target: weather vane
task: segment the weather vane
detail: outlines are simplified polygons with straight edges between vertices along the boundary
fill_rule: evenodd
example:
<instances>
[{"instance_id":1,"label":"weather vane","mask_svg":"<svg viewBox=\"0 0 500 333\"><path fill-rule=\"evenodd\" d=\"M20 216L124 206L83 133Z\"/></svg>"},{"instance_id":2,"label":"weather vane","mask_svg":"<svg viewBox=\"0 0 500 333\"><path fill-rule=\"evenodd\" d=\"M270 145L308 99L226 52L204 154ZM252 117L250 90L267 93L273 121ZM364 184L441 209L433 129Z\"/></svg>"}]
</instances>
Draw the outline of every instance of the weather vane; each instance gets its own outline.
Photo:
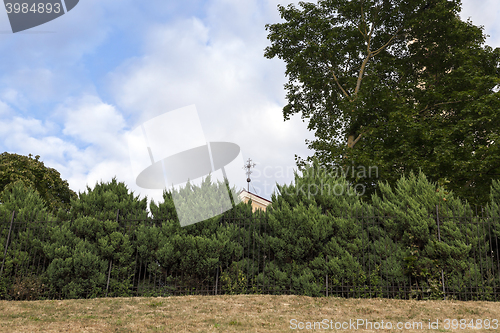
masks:
<instances>
[{"instance_id":1,"label":"weather vane","mask_svg":"<svg viewBox=\"0 0 500 333\"><path fill-rule=\"evenodd\" d=\"M246 171L247 177L247 181L248 185L247 190L249 193L249 185L251 181L250 176L251 172L252 174L251 168L255 167L256 165L256 164L251 162L253 161L249 158L247 162L248 163L244 165L243 169L247 170Z\"/></svg>"}]
</instances>

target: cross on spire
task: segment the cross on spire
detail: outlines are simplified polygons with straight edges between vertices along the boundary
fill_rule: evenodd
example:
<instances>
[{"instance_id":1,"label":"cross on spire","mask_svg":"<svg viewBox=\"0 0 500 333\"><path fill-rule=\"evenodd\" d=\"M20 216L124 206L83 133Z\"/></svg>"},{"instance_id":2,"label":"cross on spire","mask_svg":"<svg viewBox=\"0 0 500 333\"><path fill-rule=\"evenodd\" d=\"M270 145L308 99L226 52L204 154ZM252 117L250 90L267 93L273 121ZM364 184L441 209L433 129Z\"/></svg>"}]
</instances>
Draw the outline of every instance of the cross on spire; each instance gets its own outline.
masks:
<instances>
[{"instance_id":1,"label":"cross on spire","mask_svg":"<svg viewBox=\"0 0 500 333\"><path fill-rule=\"evenodd\" d=\"M251 162L253 161L249 158L243 168L244 169L246 170L247 178L248 187L247 191L249 192L249 185L251 181L250 176L251 172L252 174L251 168L255 167L256 165L256 164Z\"/></svg>"}]
</instances>

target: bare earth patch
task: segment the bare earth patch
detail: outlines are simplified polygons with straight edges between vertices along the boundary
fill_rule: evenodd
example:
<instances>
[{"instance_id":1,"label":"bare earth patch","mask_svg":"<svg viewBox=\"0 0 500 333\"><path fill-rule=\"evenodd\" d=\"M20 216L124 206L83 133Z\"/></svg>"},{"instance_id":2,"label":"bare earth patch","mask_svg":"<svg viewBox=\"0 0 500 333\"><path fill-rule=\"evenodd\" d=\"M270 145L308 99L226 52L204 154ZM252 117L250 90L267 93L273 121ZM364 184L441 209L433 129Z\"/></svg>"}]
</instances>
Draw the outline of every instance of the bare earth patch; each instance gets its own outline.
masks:
<instances>
[{"instance_id":1,"label":"bare earth patch","mask_svg":"<svg viewBox=\"0 0 500 333\"><path fill-rule=\"evenodd\" d=\"M28 301L0 301L0 332L281 332L314 331L333 332L337 331L350 332L356 331L369 332L491 332L500 331L500 303L490 302L430 301L417 301L374 299L346 299L331 297L316 298L301 296L236 295L232 296L186 296L147 298L110 298L78 300ZM481 329L470 327L472 319L475 326L480 320L490 319L490 329L485 329L483 323ZM453 329L451 320L447 323L446 319L457 319L457 328ZM398 322L408 326L400 330L396 326ZM437 323L439 325L429 329L429 322ZM387 329L388 323L392 324L392 329ZM467 325L460 327L460 320ZM380 326L383 320L384 329ZM497 320L497 327L493 320Z\"/></svg>"}]
</instances>

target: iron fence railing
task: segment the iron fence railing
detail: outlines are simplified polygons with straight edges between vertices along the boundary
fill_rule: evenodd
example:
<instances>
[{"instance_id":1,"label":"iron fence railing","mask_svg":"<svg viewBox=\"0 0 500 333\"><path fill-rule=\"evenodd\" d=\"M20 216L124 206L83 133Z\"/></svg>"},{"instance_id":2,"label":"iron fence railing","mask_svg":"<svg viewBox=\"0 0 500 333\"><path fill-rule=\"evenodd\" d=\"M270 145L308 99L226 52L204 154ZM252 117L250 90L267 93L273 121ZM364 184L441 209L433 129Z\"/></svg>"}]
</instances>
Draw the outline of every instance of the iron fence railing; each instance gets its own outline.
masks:
<instances>
[{"instance_id":1,"label":"iron fence railing","mask_svg":"<svg viewBox=\"0 0 500 333\"><path fill-rule=\"evenodd\" d=\"M204 244L199 239L216 239L207 233L203 234L203 222L199 223L191 238L187 237L188 232L181 231L191 245L185 245L185 253L176 253L181 259L183 255L194 257L192 262L173 261L162 255L166 244L154 244L155 237L167 237L173 245L181 239L168 234L169 230L189 230L168 228L165 220L121 220L117 210L115 225L108 240L120 239L122 245L113 248L116 253L107 253L98 258L89 251L82 250L81 267L93 267L96 273L90 276L85 268L79 271L77 259L68 254L69 246L50 247L57 240L72 235L73 221L66 225L59 221L17 220L14 212L4 221L0 220L0 299L49 299L69 297L144 296L158 296L196 294L212 295L245 293L278 294L291 294L304 293L303 282L293 275L293 263L287 263L289 271L276 264L287 260L278 256L273 246L276 238L270 227L268 214L262 213L238 217L224 213L216 223L228 236L217 242ZM347 274L348 268L338 268L338 259L334 254L324 253L323 270L311 268L312 276L309 280L312 295L351 297L383 297L405 299L413 298L428 299L487 300L496 301L500 300L500 222L498 217L488 216L482 210L473 216L441 215L436 206L436 212L430 215L436 224L437 237L427 254L435 257L424 262L426 266L421 269L415 266L419 259L418 254L396 259L398 248L393 235L384 234L384 224L398 222L396 217L364 213L351 213L339 214L338 218L355 219L360 241L348 255L355 268ZM81 233L75 246L81 246L92 237ZM117 251L123 251L125 258L116 255ZM453 243L462 238L462 244ZM103 249L107 244L97 244ZM151 242L143 241L150 236ZM211 256L204 256L209 251Z\"/></svg>"}]
</instances>

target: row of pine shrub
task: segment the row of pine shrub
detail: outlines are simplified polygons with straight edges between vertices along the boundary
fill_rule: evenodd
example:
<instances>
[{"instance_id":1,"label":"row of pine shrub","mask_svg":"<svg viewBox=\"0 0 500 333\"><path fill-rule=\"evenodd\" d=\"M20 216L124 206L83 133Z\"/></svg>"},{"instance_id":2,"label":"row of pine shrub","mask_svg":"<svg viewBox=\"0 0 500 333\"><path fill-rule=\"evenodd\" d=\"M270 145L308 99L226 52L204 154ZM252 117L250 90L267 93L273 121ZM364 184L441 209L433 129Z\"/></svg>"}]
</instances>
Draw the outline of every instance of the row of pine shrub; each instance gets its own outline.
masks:
<instances>
[{"instance_id":1,"label":"row of pine shrub","mask_svg":"<svg viewBox=\"0 0 500 333\"><path fill-rule=\"evenodd\" d=\"M500 290L499 244L500 232L500 181L492 182L489 205L478 210L445 189L427 180L424 174L410 174L400 179L394 187L380 183L376 194L368 198L361 195L343 177L329 174L314 163L296 174L294 184L278 186L266 215L252 210L250 204L240 203L234 208L208 220L184 227L179 225L171 192L164 192L164 202L147 204L147 198L140 199L115 179L107 183L99 183L79 194L69 210L49 213L37 192L20 182L9 185L0 195L0 264L0 299L82 298L111 296L166 295L180 288L187 290L213 289L217 283L218 293L288 293L315 296L324 295L327 282L331 295L342 290L342 295L361 297L402 297L401 290L410 290L417 298L460 298L464 295L478 293L491 300ZM211 184L209 177L201 186L228 187L224 184ZM186 196L195 189L189 185L179 193ZM11 224L13 210L15 223Z\"/></svg>"}]
</instances>

